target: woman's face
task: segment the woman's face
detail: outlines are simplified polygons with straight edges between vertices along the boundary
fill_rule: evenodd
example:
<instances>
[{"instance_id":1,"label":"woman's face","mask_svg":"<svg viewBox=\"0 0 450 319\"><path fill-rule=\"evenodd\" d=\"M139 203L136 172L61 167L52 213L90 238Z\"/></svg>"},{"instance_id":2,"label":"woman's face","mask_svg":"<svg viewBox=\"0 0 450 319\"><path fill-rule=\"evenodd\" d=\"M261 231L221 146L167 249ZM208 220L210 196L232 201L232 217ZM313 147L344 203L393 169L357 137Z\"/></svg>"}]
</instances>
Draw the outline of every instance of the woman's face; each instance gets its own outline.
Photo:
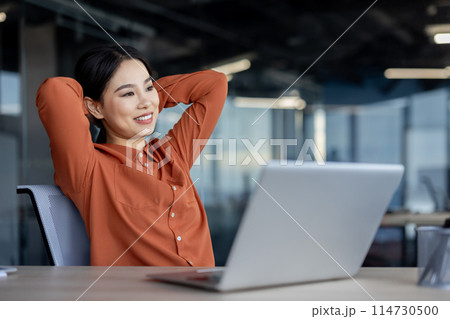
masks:
<instances>
[{"instance_id":1,"label":"woman's face","mask_svg":"<svg viewBox=\"0 0 450 319\"><path fill-rule=\"evenodd\" d=\"M106 131L106 142L114 144L127 145L128 139L151 134L154 130L159 110L159 97L148 72L143 63L139 60L133 60L129 59L122 62L112 77L103 93L103 103L100 103L102 121Z\"/></svg>"}]
</instances>

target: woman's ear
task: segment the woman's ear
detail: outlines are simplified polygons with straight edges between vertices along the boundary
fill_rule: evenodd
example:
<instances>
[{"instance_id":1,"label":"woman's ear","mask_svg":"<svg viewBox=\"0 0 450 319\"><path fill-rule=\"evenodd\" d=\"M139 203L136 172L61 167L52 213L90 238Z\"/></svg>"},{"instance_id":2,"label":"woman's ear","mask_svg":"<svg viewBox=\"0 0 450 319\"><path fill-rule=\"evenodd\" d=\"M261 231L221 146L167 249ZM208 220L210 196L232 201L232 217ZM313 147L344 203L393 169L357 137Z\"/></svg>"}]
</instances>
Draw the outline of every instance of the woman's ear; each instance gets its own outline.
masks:
<instances>
[{"instance_id":1,"label":"woman's ear","mask_svg":"<svg viewBox=\"0 0 450 319\"><path fill-rule=\"evenodd\" d=\"M99 102L97 102L92 99L88 97L84 97L84 103L90 114L96 118L97 119L103 119L104 117L102 111L103 111L102 106Z\"/></svg>"}]
</instances>

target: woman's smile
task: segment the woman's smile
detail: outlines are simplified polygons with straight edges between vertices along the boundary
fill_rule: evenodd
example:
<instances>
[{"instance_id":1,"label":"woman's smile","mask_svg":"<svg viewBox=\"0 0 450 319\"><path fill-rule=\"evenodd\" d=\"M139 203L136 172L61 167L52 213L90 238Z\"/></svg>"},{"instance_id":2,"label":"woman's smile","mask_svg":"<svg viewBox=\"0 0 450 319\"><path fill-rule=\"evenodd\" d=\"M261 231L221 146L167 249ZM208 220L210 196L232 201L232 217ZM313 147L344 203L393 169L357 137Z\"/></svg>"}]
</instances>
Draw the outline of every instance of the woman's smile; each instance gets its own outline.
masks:
<instances>
[{"instance_id":1,"label":"woman's smile","mask_svg":"<svg viewBox=\"0 0 450 319\"><path fill-rule=\"evenodd\" d=\"M153 112L149 112L151 113L146 113L134 119L138 124L143 125L144 125L152 123L153 119Z\"/></svg>"}]
</instances>

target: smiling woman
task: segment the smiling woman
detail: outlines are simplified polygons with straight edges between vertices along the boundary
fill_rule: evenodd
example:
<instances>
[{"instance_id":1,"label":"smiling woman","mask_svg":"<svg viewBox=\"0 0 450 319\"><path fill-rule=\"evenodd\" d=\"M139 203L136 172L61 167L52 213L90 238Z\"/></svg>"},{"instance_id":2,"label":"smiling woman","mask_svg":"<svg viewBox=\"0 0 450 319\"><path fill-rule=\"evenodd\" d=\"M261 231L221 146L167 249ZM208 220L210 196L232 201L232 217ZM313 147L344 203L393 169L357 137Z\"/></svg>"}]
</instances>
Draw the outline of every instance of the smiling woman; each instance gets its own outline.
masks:
<instances>
[{"instance_id":1,"label":"smiling woman","mask_svg":"<svg viewBox=\"0 0 450 319\"><path fill-rule=\"evenodd\" d=\"M93 49L82 56L76 65L76 79L59 77L47 79L38 90L36 102L41 120L49 136L52 158L55 170L55 182L78 208L84 220L91 242L91 265L214 266L214 258L205 210L192 181L189 172L201 148L194 144L196 139L204 140L209 138L219 118L227 93L227 80L224 74L209 70L189 74L173 75L154 81L150 67L143 56L133 48L113 46ZM143 138L153 132L160 111L179 103L192 104L163 139L152 138L149 143ZM104 140L92 143L87 116L104 130Z\"/></svg>"}]
</instances>

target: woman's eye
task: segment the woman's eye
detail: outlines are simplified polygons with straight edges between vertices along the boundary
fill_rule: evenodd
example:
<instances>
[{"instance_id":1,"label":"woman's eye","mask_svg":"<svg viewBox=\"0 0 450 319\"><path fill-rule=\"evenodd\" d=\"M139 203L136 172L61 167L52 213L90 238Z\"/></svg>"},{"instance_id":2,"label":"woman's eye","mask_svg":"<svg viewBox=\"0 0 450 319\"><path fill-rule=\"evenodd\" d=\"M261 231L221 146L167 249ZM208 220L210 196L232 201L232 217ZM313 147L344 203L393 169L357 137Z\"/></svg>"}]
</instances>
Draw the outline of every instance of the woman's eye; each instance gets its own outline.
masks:
<instances>
[{"instance_id":1,"label":"woman's eye","mask_svg":"<svg viewBox=\"0 0 450 319\"><path fill-rule=\"evenodd\" d=\"M147 91L152 91L154 87L153 84L151 87L150 85L147 89Z\"/></svg>"},{"instance_id":2,"label":"woman's eye","mask_svg":"<svg viewBox=\"0 0 450 319\"><path fill-rule=\"evenodd\" d=\"M128 92L122 95L123 97L135 95L134 94L133 92Z\"/></svg>"}]
</instances>

